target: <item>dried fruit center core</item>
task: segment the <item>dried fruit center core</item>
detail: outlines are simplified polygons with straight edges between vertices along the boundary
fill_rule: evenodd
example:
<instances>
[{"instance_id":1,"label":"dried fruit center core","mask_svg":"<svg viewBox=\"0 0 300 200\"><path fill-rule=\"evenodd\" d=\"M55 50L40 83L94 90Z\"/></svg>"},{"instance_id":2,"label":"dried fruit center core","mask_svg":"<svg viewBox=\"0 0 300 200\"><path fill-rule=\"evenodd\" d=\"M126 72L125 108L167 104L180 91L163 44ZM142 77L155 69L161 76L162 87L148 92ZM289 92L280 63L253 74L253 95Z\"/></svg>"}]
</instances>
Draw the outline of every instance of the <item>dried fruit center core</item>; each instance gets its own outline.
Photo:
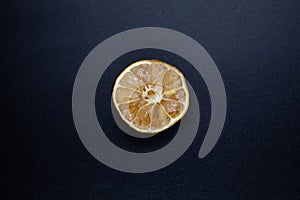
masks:
<instances>
[{"instance_id":1,"label":"dried fruit center core","mask_svg":"<svg viewBox=\"0 0 300 200\"><path fill-rule=\"evenodd\" d=\"M142 96L145 101L149 103L159 103L161 101L162 97L162 91L158 90L160 89L158 88L153 85L147 85L147 84L143 87L142 92L143 90Z\"/></svg>"}]
</instances>

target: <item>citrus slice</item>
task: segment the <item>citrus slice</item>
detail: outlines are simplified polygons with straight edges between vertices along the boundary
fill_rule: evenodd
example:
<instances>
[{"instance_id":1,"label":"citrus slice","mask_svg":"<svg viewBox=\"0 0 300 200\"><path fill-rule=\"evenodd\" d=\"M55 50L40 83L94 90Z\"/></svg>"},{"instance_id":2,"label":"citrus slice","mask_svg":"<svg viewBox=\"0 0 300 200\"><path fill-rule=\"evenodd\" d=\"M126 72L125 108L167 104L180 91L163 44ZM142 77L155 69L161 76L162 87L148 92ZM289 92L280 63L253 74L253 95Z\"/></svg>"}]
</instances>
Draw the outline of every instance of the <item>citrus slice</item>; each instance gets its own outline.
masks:
<instances>
[{"instance_id":1,"label":"citrus slice","mask_svg":"<svg viewBox=\"0 0 300 200\"><path fill-rule=\"evenodd\" d=\"M187 111L189 106L189 92L183 74L176 68L167 63L156 60L141 60L130 65L118 76L115 82L112 95L114 104L123 120L131 127L139 132L148 133L158 133L168 128L173 125L183 117Z\"/></svg>"}]
</instances>

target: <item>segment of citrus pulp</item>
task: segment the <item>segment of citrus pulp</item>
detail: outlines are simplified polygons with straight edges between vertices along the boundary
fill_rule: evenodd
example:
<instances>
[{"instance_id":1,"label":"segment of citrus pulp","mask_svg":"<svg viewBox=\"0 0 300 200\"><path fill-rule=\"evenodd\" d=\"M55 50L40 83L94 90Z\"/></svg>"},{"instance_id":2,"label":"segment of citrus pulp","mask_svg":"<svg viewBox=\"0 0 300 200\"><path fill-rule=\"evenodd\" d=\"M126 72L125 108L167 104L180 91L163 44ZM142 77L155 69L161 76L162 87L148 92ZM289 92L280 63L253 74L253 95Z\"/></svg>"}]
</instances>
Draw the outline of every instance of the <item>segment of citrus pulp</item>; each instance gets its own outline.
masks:
<instances>
[{"instance_id":1,"label":"segment of citrus pulp","mask_svg":"<svg viewBox=\"0 0 300 200\"><path fill-rule=\"evenodd\" d=\"M113 90L113 101L116 108L124 121L131 127L140 132L147 133L158 133L170 127L182 118L185 114L189 106L189 92L183 74L176 68L166 63L156 60L141 60L130 65L120 74L116 80Z\"/></svg>"}]
</instances>

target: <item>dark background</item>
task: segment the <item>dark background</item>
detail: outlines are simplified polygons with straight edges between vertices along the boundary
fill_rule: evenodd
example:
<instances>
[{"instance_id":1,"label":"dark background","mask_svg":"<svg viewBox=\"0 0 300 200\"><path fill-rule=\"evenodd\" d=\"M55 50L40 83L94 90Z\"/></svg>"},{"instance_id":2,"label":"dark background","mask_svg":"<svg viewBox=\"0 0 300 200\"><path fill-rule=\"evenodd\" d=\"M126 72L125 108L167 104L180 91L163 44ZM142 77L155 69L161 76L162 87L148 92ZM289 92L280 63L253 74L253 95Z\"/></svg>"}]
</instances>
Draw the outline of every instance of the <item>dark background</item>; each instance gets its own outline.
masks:
<instances>
[{"instance_id":1,"label":"dark background","mask_svg":"<svg viewBox=\"0 0 300 200\"><path fill-rule=\"evenodd\" d=\"M299 1L270 0L250 1L241 0L223 1L97 1L93 0L59 1L16 1L12 3L1 3L2 34L1 76L1 83L4 93L2 100L3 108L1 112L5 115L3 139L10 138L8 146L4 152L10 162L6 171L10 178L9 187L10 199L194 199L299 199L300 159L299 137L300 101L300 48ZM199 132L195 141L185 154L173 164L159 171L143 174L129 174L116 171L105 166L92 157L81 143L75 129L72 117L71 106L72 89L76 74L82 62L90 51L98 44L110 36L125 30L147 26L153 26L169 28L182 32L198 41L209 53L217 65L223 78L227 93L228 107L226 123L220 139L211 153L203 159L198 159L197 154L209 123L210 105L206 87L201 78L193 71L193 67L183 59L169 53L149 49L132 52L127 56L118 58L115 62L120 64L114 71L111 65L100 83L97 93L97 109L101 109L101 101L105 104L110 97L111 82L126 64L138 59L154 57L177 65L184 72L196 91L199 99L202 113ZM147 142L131 138L122 134L109 135L110 139L119 146L134 151L142 152L160 148L172 139L176 126L169 133ZM105 129L118 131L108 111L103 115L98 115L100 123L107 124ZM106 94L104 100L98 98L100 91Z\"/></svg>"}]
</instances>

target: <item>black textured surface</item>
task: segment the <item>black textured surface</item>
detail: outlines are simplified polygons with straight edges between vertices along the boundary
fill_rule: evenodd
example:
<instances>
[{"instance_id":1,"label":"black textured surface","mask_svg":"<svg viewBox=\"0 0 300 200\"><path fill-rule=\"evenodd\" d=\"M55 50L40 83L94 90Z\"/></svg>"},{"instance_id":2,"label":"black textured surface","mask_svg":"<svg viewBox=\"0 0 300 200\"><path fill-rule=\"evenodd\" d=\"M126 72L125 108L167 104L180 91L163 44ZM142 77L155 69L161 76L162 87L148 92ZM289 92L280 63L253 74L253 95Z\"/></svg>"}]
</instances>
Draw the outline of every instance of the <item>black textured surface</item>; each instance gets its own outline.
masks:
<instances>
[{"instance_id":1,"label":"black textured surface","mask_svg":"<svg viewBox=\"0 0 300 200\"><path fill-rule=\"evenodd\" d=\"M299 171L300 95L299 19L300 5L299 1L262 0L258 1L151 1L77 1L19 1L13 4L3 4L1 14L4 25L2 32L2 47L5 51L1 60L1 72L4 76L1 82L7 94L3 97L4 109L8 127L4 134L9 134L13 140L6 152L12 165L9 170L12 184L10 188L11 199L208 199L300 199ZM183 64L187 78L196 89L202 111L201 126L197 138L187 152L177 161L166 168L152 173L142 174L128 174L119 172L109 168L100 163L89 154L78 138L73 122L71 110L71 100L72 88L78 68L89 52L98 44L110 36L125 30L145 26L154 26L170 28L187 34L204 46L216 63L222 75L226 89L228 101L228 109L226 122L221 138L211 153L204 160L197 159L197 154L209 122L210 106L206 87L202 80L192 72L192 67L182 59L168 53L160 54L152 49L134 53L128 59L124 57L117 62L126 63L137 57L157 56L162 59L172 58L173 64ZM122 136L122 143L115 134L111 138L117 144L128 149L141 148L135 151L146 151L164 146L171 137L165 137L160 141L141 145L138 140L131 140ZM110 81L116 75L108 72L102 81ZM103 84L100 89L108 92L111 88L111 84ZM107 123L105 116L98 115L100 123Z\"/></svg>"}]
</instances>

